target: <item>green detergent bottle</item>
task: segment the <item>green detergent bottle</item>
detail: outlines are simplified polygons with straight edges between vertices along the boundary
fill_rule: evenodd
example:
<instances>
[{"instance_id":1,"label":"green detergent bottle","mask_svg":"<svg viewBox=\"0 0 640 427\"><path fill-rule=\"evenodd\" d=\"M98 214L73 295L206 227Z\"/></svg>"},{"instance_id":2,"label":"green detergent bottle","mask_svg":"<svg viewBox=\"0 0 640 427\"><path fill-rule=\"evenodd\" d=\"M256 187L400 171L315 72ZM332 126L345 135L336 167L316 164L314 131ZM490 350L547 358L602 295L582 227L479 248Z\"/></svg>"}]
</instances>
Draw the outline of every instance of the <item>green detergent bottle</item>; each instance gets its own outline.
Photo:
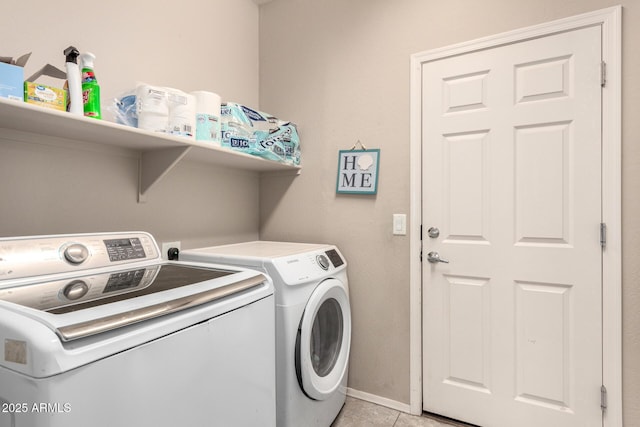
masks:
<instances>
[{"instance_id":1,"label":"green detergent bottle","mask_svg":"<svg viewBox=\"0 0 640 427\"><path fill-rule=\"evenodd\" d=\"M84 116L97 119L101 119L100 94L100 87L97 81L94 70L94 64L95 56L91 53L84 53L81 55L82 67L82 92L84 108Z\"/></svg>"}]
</instances>

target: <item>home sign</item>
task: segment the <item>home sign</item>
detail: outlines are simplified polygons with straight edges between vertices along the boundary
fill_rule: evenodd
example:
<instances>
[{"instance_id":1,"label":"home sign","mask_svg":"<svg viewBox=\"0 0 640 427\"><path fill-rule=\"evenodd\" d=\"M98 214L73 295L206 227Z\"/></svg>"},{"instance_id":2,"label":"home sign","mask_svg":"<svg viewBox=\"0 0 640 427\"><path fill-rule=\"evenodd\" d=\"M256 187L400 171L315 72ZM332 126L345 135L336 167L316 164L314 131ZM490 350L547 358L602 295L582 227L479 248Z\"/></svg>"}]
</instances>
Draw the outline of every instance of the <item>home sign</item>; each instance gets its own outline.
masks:
<instances>
[{"instance_id":1,"label":"home sign","mask_svg":"<svg viewBox=\"0 0 640 427\"><path fill-rule=\"evenodd\" d=\"M380 149L368 149L358 150L339 150L338 172L336 188L336 193L343 194L371 194L375 195L377 192L379 161L380 157Z\"/></svg>"}]
</instances>

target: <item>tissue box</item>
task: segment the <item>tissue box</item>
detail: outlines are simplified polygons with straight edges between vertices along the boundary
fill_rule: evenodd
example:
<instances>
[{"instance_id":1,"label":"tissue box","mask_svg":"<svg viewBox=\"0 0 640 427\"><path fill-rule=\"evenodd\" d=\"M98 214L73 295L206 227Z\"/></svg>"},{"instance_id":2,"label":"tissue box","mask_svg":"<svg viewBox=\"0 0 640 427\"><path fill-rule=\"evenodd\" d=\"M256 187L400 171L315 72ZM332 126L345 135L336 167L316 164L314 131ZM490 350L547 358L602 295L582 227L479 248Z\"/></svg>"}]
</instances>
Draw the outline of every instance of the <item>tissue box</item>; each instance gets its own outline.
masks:
<instances>
[{"instance_id":1,"label":"tissue box","mask_svg":"<svg viewBox=\"0 0 640 427\"><path fill-rule=\"evenodd\" d=\"M0 97L19 101L23 100L24 69L20 66L8 64L0 61Z\"/></svg>"},{"instance_id":2,"label":"tissue box","mask_svg":"<svg viewBox=\"0 0 640 427\"><path fill-rule=\"evenodd\" d=\"M34 82L24 81L24 100L25 102L45 107L62 111L66 111L67 99L67 93L65 90L49 86Z\"/></svg>"}]
</instances>

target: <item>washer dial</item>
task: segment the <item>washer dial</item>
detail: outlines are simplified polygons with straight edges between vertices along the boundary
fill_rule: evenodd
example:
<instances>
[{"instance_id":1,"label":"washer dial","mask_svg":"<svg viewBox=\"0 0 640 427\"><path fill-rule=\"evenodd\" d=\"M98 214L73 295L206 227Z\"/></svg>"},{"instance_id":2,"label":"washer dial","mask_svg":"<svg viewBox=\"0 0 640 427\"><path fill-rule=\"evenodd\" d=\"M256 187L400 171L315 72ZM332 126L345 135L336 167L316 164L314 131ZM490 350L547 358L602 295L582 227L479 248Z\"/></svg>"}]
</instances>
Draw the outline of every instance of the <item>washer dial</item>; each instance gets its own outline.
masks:
<instances>
[{"instance_id":1,"label":"washer dial","mask_svg":"<svg viewBox=\"0 0 640 427\"><path fill-rule=\"evenodd\" d=\"M88 258L89 254L87 247L79 243L72 243L65 248L63 252L65 258L70 264L78 265L84 262Z\"/></svg>"},{"instance_id":2,"label":"washer dial","mask_svg":"<svg viewBox=\"0 0 640 427\"><path fill-rule=\"evenodd\" d=\"M86 295L89 289L88 285L82 280L74 280L66 285L63 290L64 296L69 300L73 301L78 299Z\"/></svg>"}]
</instances>

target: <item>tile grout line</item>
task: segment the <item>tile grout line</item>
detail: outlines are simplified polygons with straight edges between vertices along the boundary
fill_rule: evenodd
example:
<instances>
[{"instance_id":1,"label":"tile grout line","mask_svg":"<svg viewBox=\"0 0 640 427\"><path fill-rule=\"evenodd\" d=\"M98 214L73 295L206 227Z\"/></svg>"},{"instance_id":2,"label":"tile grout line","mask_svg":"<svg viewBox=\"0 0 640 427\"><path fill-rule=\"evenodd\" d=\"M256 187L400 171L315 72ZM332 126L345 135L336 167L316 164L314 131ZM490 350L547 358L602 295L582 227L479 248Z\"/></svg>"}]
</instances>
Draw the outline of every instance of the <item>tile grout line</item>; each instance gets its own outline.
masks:
<instances>
[{"instance_id":1,"label":"tile grout line","mask_svg":"<svg viewBox=\"0 0 640 427\"><path fill-rule=\"evenodd\" d=\"M395 427L397 423L400 416L400 412L398 410L397 413L396 418L392 426L390 427Z\"/></svg>"}]
</instances>

